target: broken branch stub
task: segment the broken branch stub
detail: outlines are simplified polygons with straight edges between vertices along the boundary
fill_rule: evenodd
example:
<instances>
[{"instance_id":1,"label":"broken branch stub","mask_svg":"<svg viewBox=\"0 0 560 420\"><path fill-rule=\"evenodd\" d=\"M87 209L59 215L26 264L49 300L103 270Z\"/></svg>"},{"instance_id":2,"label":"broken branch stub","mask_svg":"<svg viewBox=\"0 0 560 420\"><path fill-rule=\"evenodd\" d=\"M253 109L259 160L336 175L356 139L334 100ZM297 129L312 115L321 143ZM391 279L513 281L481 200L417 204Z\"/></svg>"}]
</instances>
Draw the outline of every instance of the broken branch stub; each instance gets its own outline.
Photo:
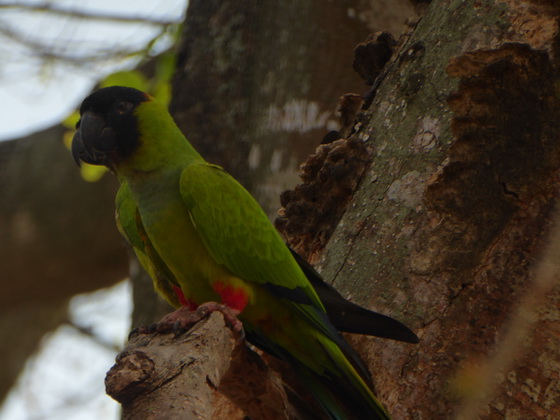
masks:
<instances>
[{"instance_id":1,"label":"broken branch stub","mask_svg":"<svg viewBox=\"0 0 560 420\"><path fill-rule=\"evenodd\" d=\"M116 363L107 374L105 381L107 394L122 404L124 419L241 419L246 417L264 419L295 418L294 410L288 402L282 381L276 373L271 371L257 354L248 348L244 341L238 340L226 325L222 313L215 312L179 337L169 334L136 335L117 357Z\"/></svg>"}]
</instances>

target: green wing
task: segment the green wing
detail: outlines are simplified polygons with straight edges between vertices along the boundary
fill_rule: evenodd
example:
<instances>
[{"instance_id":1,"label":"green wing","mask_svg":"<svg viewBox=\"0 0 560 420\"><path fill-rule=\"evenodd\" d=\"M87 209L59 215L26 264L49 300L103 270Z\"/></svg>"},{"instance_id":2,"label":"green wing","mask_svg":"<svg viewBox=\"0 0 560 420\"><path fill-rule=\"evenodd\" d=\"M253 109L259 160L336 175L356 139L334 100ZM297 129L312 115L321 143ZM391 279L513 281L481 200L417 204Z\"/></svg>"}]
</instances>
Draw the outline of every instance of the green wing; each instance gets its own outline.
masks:
<instances>
[{"instance_id":1,"label":"green wing","mask_svg":"<svg viewBox=\"0 0 560 420\"><path fill-rule=\"evenodd\" d=\"M235 275L245 281L262 285L272 293L276 298L283 299L294 311L299 313L319 331L339 344L341 337L328 320L322 303L288 248L260 206L245 188L219 166L203 163L197 163L189 166L182 171L180 182L180 190L183 201L204 244L216 262L226 267Z\"/></svg>"},{"instance_id":2,"label":"green wing","mask_svg":"<svg viewBox=\"0 0 560 420\"><path fill-rule=\"evenodd\" d=\"M263 284L271 288L275 288L274 292L281 293L290 291L299 293L310 303L317 308L323 309L322 304L284 242L260 206L248 192L233 178L218 166L205 163L189 165L182 173L180 183L181 196L195 226L207 248L216 262L228 268L232 273L246 281Z\"/></svg>"},{"instance_id":3,"label":"green wing","mask_svg":"<svg viewBox=\"0 0 560 420\"><path fill-rule=\"evenodd\" d=\"M173 284L178 284L175 278L161 259L152 245L146 233L139 214L136 202L134 201L127 182L122 182L116 197L116 222L118 230L132 248L136 255L139 262L154 282L154 289L169 303L175 307L181 306L178 298L172 288Z\"/></svg>"}]
</instances>

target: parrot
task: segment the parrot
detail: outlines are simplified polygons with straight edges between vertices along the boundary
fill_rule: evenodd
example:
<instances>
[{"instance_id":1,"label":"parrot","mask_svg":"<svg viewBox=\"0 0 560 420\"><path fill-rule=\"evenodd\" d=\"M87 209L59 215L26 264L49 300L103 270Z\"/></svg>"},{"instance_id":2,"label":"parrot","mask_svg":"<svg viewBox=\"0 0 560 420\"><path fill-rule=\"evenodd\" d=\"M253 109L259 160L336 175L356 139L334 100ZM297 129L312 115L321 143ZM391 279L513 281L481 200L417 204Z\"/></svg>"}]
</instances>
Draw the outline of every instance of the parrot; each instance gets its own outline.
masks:
<instances>
[{"instance_id":1,"label":"parrot","mask_svg":"<svg viewBox=\"0 0 560 420\"><path fill-rule=\"evenodd\" d=\"M219 166L206 162L186 139L163 104L144 92L128 87L112 86L97 90L84 99L79 109L80 115L71 149L75 161L107 166L121 183L115 200L117 226L154 282L154 287L172 306L194 308L209 302L218 302L238 317L248 341L257 347L290 363L330 419L390 419L389 414L373 393L371 377L364 364L338 331L375 335L412 343L418 343L416 335L400 322L347 301L296 253L286 245L260 206L245 188Z\"/></svg>"},{"instance_id":2,"label":"parrot","mask_svg":"<svg viewBox=\"0 0 560 420\"><path fill-rule=\"evenodd\" d=\"M324 281L319 273L296 252L289 248L293 256L315 290L324 306L330 321L339 331L369 335L411 343L419 343L418 337L407 327L398 321L388 316L366 309L347 300L332 286ZM196 304L187 301L180 288L178 282L165 266L149 242L130 192L128 185L126 181L121 184L116 197L116 223L119 231L136 254L138 260L148 274L154 281L154 289L169 303L174 307L186 306L192 309L196 309ZM82 154L82 160L88 157ZM80 145L78 140L74 146ZM150 259L145 253L150 253Z\"/></svg>"}]
</instances>

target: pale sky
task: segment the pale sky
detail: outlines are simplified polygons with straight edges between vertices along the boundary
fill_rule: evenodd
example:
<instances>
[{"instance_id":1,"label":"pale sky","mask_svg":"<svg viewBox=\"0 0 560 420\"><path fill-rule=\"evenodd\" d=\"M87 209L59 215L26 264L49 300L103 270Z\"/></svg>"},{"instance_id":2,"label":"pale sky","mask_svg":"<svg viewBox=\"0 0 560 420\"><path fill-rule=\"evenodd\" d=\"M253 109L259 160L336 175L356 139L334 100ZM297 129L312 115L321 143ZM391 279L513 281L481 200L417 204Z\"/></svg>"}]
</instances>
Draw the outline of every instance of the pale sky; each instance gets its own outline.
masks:
<instances>
[{"instance_id":1,"label":"pale sky","mask_svg":"<svg viewBox=\"0 0 560 420\"><path fill-rule=\"evenodd\" d=\"M102 76L116 70L134 66L134 60L106 65L85 62L79 67L54 63L45 65L31 53L27 47L3 35L0 44L0 133L0 140L12 139L53 125L60 121L74 109ZM34 13L13 8L2 9L0 0L0 37L5 29L27 29L25 40L51 43L58 46L58 51L84 54L102 47L112 48L115 44L132 47L141 47L157 33L153 26L136 23L95 22L47 13ZM119 16L144 17L160 20L182 20L187 0L64 0L46 1L18 0L16 4L52 4L62 8ZM166 44L158 47L165 48Z\"/></svg>"}]
</instances>

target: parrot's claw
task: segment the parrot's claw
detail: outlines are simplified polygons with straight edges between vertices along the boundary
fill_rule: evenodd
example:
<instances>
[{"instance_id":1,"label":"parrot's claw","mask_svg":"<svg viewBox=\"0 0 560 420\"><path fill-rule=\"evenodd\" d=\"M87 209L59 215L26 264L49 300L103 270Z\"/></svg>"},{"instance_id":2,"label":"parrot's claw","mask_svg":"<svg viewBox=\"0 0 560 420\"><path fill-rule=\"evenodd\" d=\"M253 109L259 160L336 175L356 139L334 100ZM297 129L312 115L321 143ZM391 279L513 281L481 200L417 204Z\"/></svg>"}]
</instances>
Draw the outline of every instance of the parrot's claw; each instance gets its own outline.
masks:
<instances>
[{"instance_id":1,"label":"parrot's claw","mask_svg":"<svg viewBox=\"0 0 560 420\"><path fill-rule=\"evenodd\" d=\"M157 324L151 324L147 326L143 325L136 327L129 332L128 339L129 341L133 338L138 335L152 334L159 331L159 324L155 323Z\"/></svg>"},{"instance_id":2,"label":"parrot's claw","mask_svg":"<svg viewBox=\"0 0 560 420\"><path fill-rule=\"evenodd\" d=\"M241 321L237 317L236 311L235 311L224 305L220 304L216 302L206 302L198 307L195 312L200 314L201 318L202 319L209 316L212 312L220 312L222 313L227 324L233 331L242 335L242 338L244 338L243 325Z\"/></svg>"},{"instance_id":3,"label":"parrot's claw","mask_svg":"<svg viewBox=\"0 0 560 420\"><path fill-rule=\"evenodd\" d=\"M208 302L199 306L195 311L191 311L188 307L182 307L164 317L160 322L146 326L141 326L133 329L129 334L129 340L135 336L140 334L167 333L173 333L176 338L183 334L195 324L206 318L212 313L218 311L222 313L227 324L232 330L240 335L239 340L244 340L245 336L242 323L236 316L235 311L221 304L214 302Z\"/></svg>"},{"instance_id":4,"label":"parrot's claw","mask_svg":"<svg viewBox=\"0 0 560 420\"><path fill-rule=\"evenodd\" d=\"M173 324L172 331L174 333L174 337L176 338L178 337L187 331L187 329L180 323L182 322L178 320Z\"/></svg>"},{"instance_id":5,"label":"parrot's claw","mask_svg":"<svg viewBox=\"0 0 560 420\"><path fill-rule=\"evenodd\" d=\"M238 337L237 342L240 343L244 341L245 341L246 337L245 331L243 327L241 325L241 329L238 331L237 332L239 336Z\"/></svg>"}]
</instances>

